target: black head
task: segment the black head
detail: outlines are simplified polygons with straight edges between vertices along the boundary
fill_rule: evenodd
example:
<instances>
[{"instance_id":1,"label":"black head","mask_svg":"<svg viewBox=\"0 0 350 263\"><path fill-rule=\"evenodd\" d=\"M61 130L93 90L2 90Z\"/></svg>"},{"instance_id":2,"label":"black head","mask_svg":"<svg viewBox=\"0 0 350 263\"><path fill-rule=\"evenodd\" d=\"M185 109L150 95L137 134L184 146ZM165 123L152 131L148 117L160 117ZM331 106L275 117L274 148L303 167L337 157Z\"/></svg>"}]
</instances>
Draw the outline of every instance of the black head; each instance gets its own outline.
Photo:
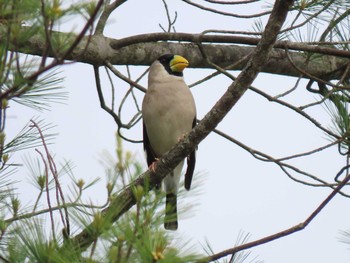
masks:
<instances>
[{"instance_id":1,"label":"black head","mask_svg":"<svg viewBox=\"0 0 350 263\"><path fill-rule=\"evenodd\" d=\"M158 60L164 67L169 74L177 76L183 76L183 72L184 68L188 66L188 64L189 64L187 60L181 56L172 54L165 54L158 58Z\"/></svg>"}]
</instances>

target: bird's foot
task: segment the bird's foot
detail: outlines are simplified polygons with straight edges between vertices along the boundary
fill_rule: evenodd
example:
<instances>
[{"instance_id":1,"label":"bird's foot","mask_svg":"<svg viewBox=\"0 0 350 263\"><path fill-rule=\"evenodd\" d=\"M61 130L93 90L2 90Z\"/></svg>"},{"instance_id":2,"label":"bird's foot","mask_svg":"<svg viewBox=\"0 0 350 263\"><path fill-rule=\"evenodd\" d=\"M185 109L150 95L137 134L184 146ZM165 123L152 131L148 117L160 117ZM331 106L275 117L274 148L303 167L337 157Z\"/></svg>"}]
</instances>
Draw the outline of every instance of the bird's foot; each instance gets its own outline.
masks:
<instances>
[{"instance_id":1,"label":"bird's foot","mask_svg":"<svg viewBox=\"0 0 350 263\"><path fill-rule=\"evenodd\" d=\"M149 170L153 173L155 173L156 166L156 162L160 159L159 158L155 158L155 161L149 166ZM158 190L160 189L161 185L161 180L157 179L155 184L155 188Z\"/></svg>"},{"instance_id":2,"label":"bird's foot","mask_svg":"<svg viewBox=\"0 0 350 263\"><path fill-rule=\"evenodd\" d=\"M156 163L159 159L160 158L155 158L155 161L152 163L151 164L149 167L149 171L150 169L154 174L156 167Z\"/></svg>"},{"instance_id":3,"label":"bird's foot","mask_svg":"<svg viewBox=\"0 0 350 263\"><path fill-rule=\"evenodd\" d=\"M179 142L186 137L187 133L186 133L182 134L182 135L178 137L178 142Z\"/></svg>"}]
</instances>

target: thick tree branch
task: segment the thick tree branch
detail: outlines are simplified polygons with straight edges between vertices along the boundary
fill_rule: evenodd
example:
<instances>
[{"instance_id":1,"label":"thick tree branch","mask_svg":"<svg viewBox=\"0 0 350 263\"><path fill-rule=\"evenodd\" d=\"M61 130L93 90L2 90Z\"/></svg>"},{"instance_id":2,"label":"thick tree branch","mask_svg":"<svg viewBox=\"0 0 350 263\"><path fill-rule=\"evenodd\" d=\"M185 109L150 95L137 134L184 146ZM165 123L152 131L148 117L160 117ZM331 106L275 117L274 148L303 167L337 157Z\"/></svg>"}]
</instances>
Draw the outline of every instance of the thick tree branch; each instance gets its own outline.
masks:
<instances>
[{"instance_id":1,"label":"thick tree branch","mask_svg":"<svg viewBox=\"0 0 350 263\"><path fill-rule=\"evenodd\" d=\"M193 130L156 163L154 173L148 171L139 177L113 199L110 206L103 211L104 217L107 223L112 223L117 220L120 216L131 208L135 203L135 198L133 194L133 187L138 186L147 187L150 191L155 185L159 177L163 178L201 142L218 124L226 115L243 95L252 83L268 59L279 31L287 15L289 8L293 3L293 0L277 0L274 7L261 40L243 71L239 75L236 81L232 83L224 94L211 110ZM85 250L89 246L98 238L97 234L93 232L93 223L81 232L65 243L68 245L73 245L81 250Z\"/></svg>"},{"instance_id":2,"label":"thick tree branch","mask_svg":"<svg viewBox=\"0 0 350 263\"><path fill-rule=\"evenodd\" d=\"M253 51L254 47L246 46L251 45L256 46L261 39L250 37L226 35L214 35L179 33L154 33L118 39L107 38L100 34L84 38L80 45L66 59L96 65L103 65L106 60L115 65L150 65L156 58L165 53L183 54L190 62L190 67L195 68L212 68L202 57L200 52L196 45L190 43L156 42L159 41L172 41L191 42L195 43L200 38L203 43L212 43L241 44L237 45L203 44L203 48L211 61L221 67L224 68L239 60ZM349 61L350 55L350 51L340 50L333 48L283 41L279 41L274 44L275 49L271 54L269 61L262 68L262 72L290 76L299 77L300 73L290 64L283 49L299 51L304 52L289 52L291 58L296 66L305 70L308 74L325 79L340 79ZM21 52L34 55L42 55L45 41L45 37L38 34L32 36L29 40L21 43L17 43L16 47ZM58 32L52 32L52 36L62 39L67 39L68 33ZM0 43L6 43L6 32L0 27ZM318 53L324 55L311 59L307 57L311 53ZM243 70L245 62L235 66L232 70ZM23 26L23 33L29 29Z\"/></svg>"},{"instance_id":3,"label":"thick tree branch","mask_svg":"<svg viewBox=\"0 0 350 263\"><path fill-rule=\"evenodd\" d=\"M142 34L129 37L121 39L112 39L110 43L112 48L116 49L130 45L140 43L154 42L161 41L172 41L191 42L195 42L199 37L203 43L240 44L257 46L256 45L260 42L261 38L235 35L221 34L205 34L177 33L163 32L161 33ZM301 51L317 53L336 56L350 58L350 51L346 50L339 50L334 48L321 46L318 42L310 43L306 44L301 42L279 41L276 41L274 47L284 49L288 48L288 49L296 51ZM332 42L328 42L327 45L332 45ZM212 32L212 30L208 30L204 32ZM325 44L326 46L326 42L321 42Z\"/></svg>"}]
</instances>

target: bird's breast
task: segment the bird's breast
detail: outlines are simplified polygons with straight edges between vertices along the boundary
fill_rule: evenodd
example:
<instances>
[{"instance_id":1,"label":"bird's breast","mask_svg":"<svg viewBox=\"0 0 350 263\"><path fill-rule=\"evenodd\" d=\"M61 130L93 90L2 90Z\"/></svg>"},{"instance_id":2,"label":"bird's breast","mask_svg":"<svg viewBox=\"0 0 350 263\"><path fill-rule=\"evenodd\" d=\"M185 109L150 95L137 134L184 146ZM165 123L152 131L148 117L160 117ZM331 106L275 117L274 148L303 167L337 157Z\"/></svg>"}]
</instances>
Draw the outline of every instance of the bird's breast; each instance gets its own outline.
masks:
<instances>
[{"instance_id":1,"label":"bird's breast","mask_svg":"<svg viewBox=\"0 0 350 263\"><path fill-rule=\"evenodd\" d=\"M192 129L192 124L196 115L196 111L193 96L186 85L183 90L179 89L175 90L171 90L171 88L163 89L150 90L150 92L146 94L143 104L143 116L151 146L157 154L161 156L172 148L179 140L184 135Z\"/></svg>"}]
</instances>

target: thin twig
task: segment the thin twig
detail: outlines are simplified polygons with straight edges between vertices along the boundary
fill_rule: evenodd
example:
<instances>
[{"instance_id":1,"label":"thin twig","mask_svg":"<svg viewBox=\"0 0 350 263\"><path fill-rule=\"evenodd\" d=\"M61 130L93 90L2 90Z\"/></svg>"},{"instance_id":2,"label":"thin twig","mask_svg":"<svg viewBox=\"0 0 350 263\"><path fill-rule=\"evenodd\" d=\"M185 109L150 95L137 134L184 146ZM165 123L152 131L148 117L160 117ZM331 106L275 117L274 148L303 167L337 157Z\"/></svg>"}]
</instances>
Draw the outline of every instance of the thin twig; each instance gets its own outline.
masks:
<instances>
[{"instance_id":1,"label":"thin twig","mask_svg":"<svg viewBox=\"0 0 350 263\"><path fill-rule=\"evenodd\" d=\"M49 175L47 162L46 161L42 153L37 149L35 149L39 154L40 155L45 168L46 186L46 193L47 203L49 208L49 212L51 223L51 229L53 237L53 241L54 239L56 242L55 226L54 221L53 212L51 208L52 207L51 204L50 196L48 179Z\"/></svg>"},{"instance_id":2,"label":"thin twig","mask_svg":"<svg viewBox=\"0 0 350 263\"><path fill-rule=\"evenodd\" d=\"M234 1L225 1L209 0L204 0L207 2L215 4L226 5L234 5L245 4L254 3L259 1L261 0L244 0L238 1L240 0Z\"/></svg>"},{"instance_id":3,"label":"thin twig","mask_svg":"<svg viewBox=\"0 0 350 263\"><path fill-rule=\"evenodd\" d=\"M278 99L284 97L289 94L296 90L300 82L301 78L301 76L299 77L298 78L294 86L290 89L282 93L275 96L273 97L276 99Z\"/></svg>"},{"instance_id":4,"label":"thin twig","mask_svg":"<svg viewBox=\"0 0 350 263\"><path fill-rule=\"evenodd\" d=\"M108 61L106 61L105 64L117 77L123 80L134 87L143 92L146 92L146 88L145 88L136 82L132 80L125 76L121 73Z\"/></svg>"},{"instance_id":5,"label":"thin twig","mask_svg":"<svg viewBox=\"0 0 350 263\"><path fill-rule=\"evenodd\" d=\"M94 11L80 33L78 34L73 42L60 58L55 58L49 65L40 68L32 74L24 78L24 82L31 84L42 74L50 70L59 65L64 64L64 60L69 56L78 45L81 41L90 27L92 26L98 12L103 3L104 0L99 0ZM19 97L29 90L27 89L31 86L29 85L19 90L19 84L17 84L0 94L0 101L14 97ZM87 42L86 48L88 44Z\"/></svg>"},{"instance_id":6,"label":"thin twig","mask_svg":"<svg viewBox=\"0 0 350 263\"><path fill-rule=\"evenodd\" d=\"M110 115L112 116L118 127L118 133L122 138L126 140L135 143L139 143L143 141L137 140L132 140L122 135L120 131L122 128L129 129L135 125L141 118L141 114L140 112L134 115L134 116L130 121L128 124L123 124L121 120L119 115L115 113L112 109L107 106L105 102L100 80L99 70L98 66L94 66L94 71L96 86L100 103L100 107L104 110ZM143 87L127 78L114 68L112 64L107 61L106 64L109 69L111 69L114 74L116 74L116 73L121 76L126 82L135 83L134 87L138 86L145 90Z\"/></svg>"},{"instance_id":7,"label":"thin twig","mask_svg":"<svg viewBox=\"0 0 350 263\"><path fill-rule=\"evenodd\" d=\"M287 48L286 47L285 52L286 56L291 65L298 71L303 75L309 78L310 79L315 80L315 81L323 83L335 88L339 89L350 90L350 86L339 86L336 84L331 83L333 82L325 81L324 79L320 79L322 78L310 74L296 65L293 61L293 60L290 55Z\"/></svg>"},{"instance_id":8,"label":"thin twig","mask_svg":"<svg viewBox=\"0 0 350 263\"><path fill-rule=\"evenodd\" d=\"M311 15L304 21L299 24L294 26L294 25L291 26L280 31L282 32L279 33L285 33L285 32L293 30L301 27L308 23L312 20L316 18L331 6L334 2L335 1L328 1L323 7L323 8L319 10L319 11Z\"/></svg>"},{"instance_id":9,"label":"thin twig","mask_svg":"<svg viewBox=\"0 0 350 263\"><path fill-rule=\"evenodd\" d=\"M320 204L304 221L292 227L274 234L239 246L229 249L223 251L206 258L196 261L199 263L211 262L219 259L236 253L240 251L248 249L265 244L266 243L276 240L289 235L293 234L306 228L327 205L339 192L350 180L350 173L344 179Z\"/></svg>"},{"instance_id":10,"label":"thin twig","mask_svg":"<svg viewBox=\"0 0 350 263\"><path fill-rule=\"evenodd\" d=\"M48 177L49 175L47 169L49 168L52 175L54 179L56 188L56 200L58 205L60 206L60 200L61 198L63 205L65 214L65 218L61 210L59 210L59 212L61 219L61 221L64 227L65 231L65 232L68 236L70 232L70 227L69 216L67 208L64 207L65 203L65 199L63 193L60 183L58 179L58 174L57 170L56 165L49 151L43 134L40 128L36 122L32 120L31 121L31 122L36 129L37 129L39 134L46 154L48 164L48 168L45 160L45 164L46 170L47 171L46 176L46 188L47 194L49 197ZM43 159L43 155L38 150L36 151L40 153Z\"/></svg>"},{"instance_id":11,"label":"thin twig","mask_svg":"<svg viewBox=\"0 0 350 263\"><path fill-rule=\"evenodd\" d=\"M11 261L7 260L7 259L0 255L0 259L5 263L11 263Z\"/></svg>"},{"instance_id":12,"label":"thin twig","mask_svg":"<svg viewBox=\"0 0 350 263\"><path fill-rule=\"evenodd\" d=\"M207 7L204 6L193 2L188 0L181 0L184 2L188 4L196 7L203 10L213 13L225 16L248 19L253 18L260 17L271 14L271 11L267 11L250 15L243 15L231 13L225 12Z\"/></svg>"},{"instance_id":13,"label":"thin twig","mask_svg":"<svg viewBox=\"0 0 350 263\"><path fill-rule=\"evenodd\" d=\"M35 212L40 200L43 193L44 189L41 189L35 202L34 205L32 212Z\"/></svg>"},{"instance_id":14,"label":"thin twig","mask_svg":"<svg viewBox=\"0 0 350 263\"><path fill-rule=\"evenodd\" d=\"M115 89L113 81L111 76L107 68L105 66L105 69L109 82L111 86L111 98L112 96L111 103L111 109L114 113L115 97Z\"/></svg>"},{"instance_id":15,"label":"thin twig","mask_svg":"<svg viewBox=\"0 0 350 263\"><path fill-rule=\"evenodd\" d=\"M138 103L137 99L135 95L134 90L132 85L131 84L129 89L128 92L130 91L131 94L137 111L140 112L141 110ZM128 78L131 79L131 74L129 66L125 67L127 68ZM138 83L140 79L140 78L135 81L137 83ZM142 73L141 78L143 75Z\"/></svg>"},{"instance_id":16,"label":"thin twig","mask_svg":"<svg viewBox=\"0 0 350 263\"><path fill-rule=\"evenodd\" d=\"M104 9L96 25L95 34L102 34L105 27L108 19L111 13L120 6L128 0L116 0L111 4L109 4L109 1L106 1L106 4Z\"/></svg>"},{"instance_id":17,"label":"thin twig","mask_svg":"<svg viewBox=\"0 0 350 263\"><path fill-rule=\"evenodd\" d=\"M250 90L264 97L268 100L274 102L275 102L292 110L304 117L308 120L318 128L331 136L337 139L341 138L340 136L334 133L330 130L329 130L324 127L316 120L309 115L298 107L296 107L286 102L279 99L276 99L272 96L266 93L259 89L252 86L250 86Z\"/></svg>"},{"instance_id":18,"label":"thin twig","mask_svg":"<svg viewBox=\"0 0 350 263\"><path fill-rule=\"evenodd\" d=\"M177 18L177 13L175 10L175 16L173 20L171 20L171 18L168 6L165 0L161 0L163 1L163 3L167 17L168 23L168 28L166 31L160 23L159 25L164 32L171 32L171 31L172 26L175 32L175 30L174 23L175 25Z\"/></svg>"},{"instance_id":19,"label":"thin twig","mask_svg":"<svg viewBox=\"0 0 350 263\"><path fill-rule=\"evenodd\" d=\"M333 183L333 184L328 183L321 179L316 176L299 169L296 167L278 160L278 159L260 151L254 149L248 146L234 138L221 131L214 129L213 132L232 142L248 152L255 158L261 161L274 163L292 180L298 183L309 186L316 187L329 187L334 189L337 184ZM296 178L286 169L288 169L295 172L299 174L307 177L319 183L318 184L314 183L310 183ZM339 194L343 195L345 197L350 197L350 196L344 193L340 192Z\"/></svg>"},{"instance_id":20,"label":"thin twig","mask_svg":"<svg viewBox=\"0 0 350 263\"><path fill-rule=\"evenodd\" d=\"M95 83L97 90L101 108L104 110L113 117L114 121L116 122L118 126L122 126L122 123L118 115L111 109L106 105L103 94L101 84L100 78L99 69L96 65L92 68L94 69Z\"/></svg>"},{"instance_id":21,"label":"thin twig","mask_svg":"<svg viewBox=\"0 0 350 263\"><path fill-rule=\"evenodd\" d=\"M46 48L44 48L42 55L41 63L39 68L44 68L46 64L47 56L50 50L53 54L53 56L56 60L58 57L52 44L51 37L51 33L50 29L52 29L53 22L51 23L49 23L48 18L45 11L46 7L45 4L46 4L44 0L41 0L41 15L43 18L44 27L45 33L45 42Z\"/></svg>"},{"instance_id":22,"label":"thin twig","mask_svg":"<svg viewBox=\"0 0 350 263\"><path fill-rule=\"evenodd\" d=\"M9 225L13 223L14 222L34 217L40 215L48 213L65 208L74 208L85 213L85 211L79 208L99 209L103 209L104 208L108 205L108 200L106 203L100 206L94 205L85 204L69 203L64 204L66 205L55 206L51 206L51 207L33 212L17 215L13 217L4 220L5 223Z\"/></svg>"}]
</instances>

